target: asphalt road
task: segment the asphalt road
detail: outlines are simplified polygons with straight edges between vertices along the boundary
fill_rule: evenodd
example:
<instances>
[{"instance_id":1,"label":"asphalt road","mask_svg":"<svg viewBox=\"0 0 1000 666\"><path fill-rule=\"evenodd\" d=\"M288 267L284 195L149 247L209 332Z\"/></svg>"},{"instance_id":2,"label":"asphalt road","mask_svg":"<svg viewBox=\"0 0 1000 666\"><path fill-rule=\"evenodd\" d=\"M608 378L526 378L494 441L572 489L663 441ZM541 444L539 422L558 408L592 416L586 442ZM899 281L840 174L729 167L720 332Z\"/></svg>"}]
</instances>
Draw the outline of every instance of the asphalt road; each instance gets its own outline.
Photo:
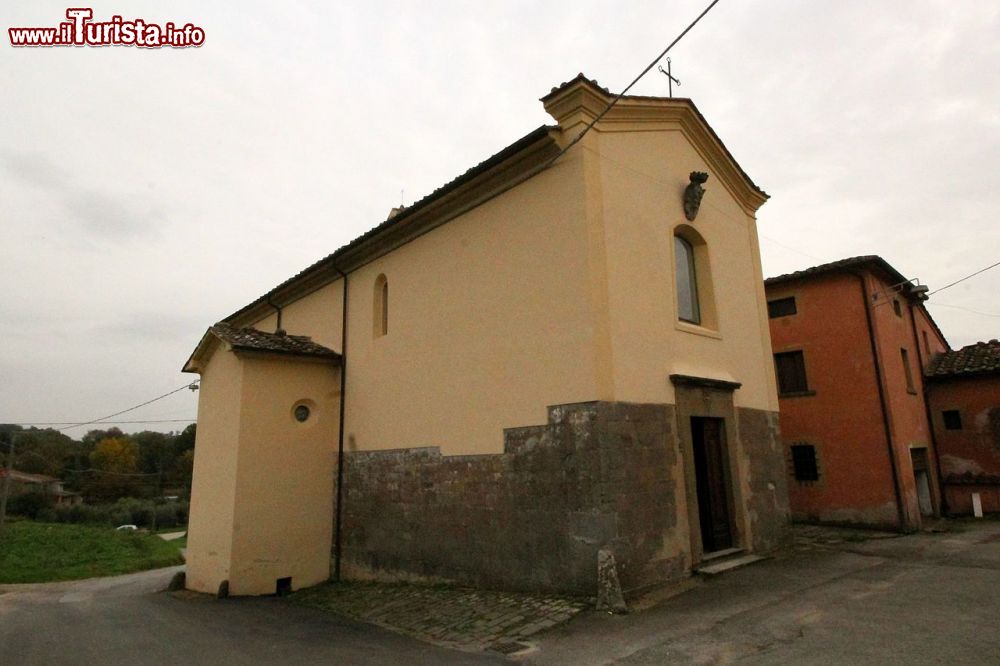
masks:
<instances>
[{"instance_id":1,"label":"asphalt road","mask_svg":"<svg viewBox=\"0 0 1000 666\"><path fill-rule=\"evenodd\" d=\"M276 598L232 599L219 601L207 596L162 592L176 568L113 578L44 585L0 586L0 662L3 666L71 664L210 664L217 666L236 664L447 664L502 663L500 657L463 653L435 647L370 625L351 622L317 610L295 606Z\"/></svg>"},{"instance_id":2,"label":"asphalt road","mask_svg":"<svg viewBox=\"0 0 1000 666\"><path fill-rule=\"evenodd\" d=\"M842 541L805 540L774 558L719 576L644 610L621 616L586 611L565 625L531 639L537 649L514 659L535 664L671 664L675 663L826 664L1000 664L1000 520L963 525L956 532L864 540L858 533L845 533ZM0 665L41 664L367 664L453 664L504 663L499 656L452 651L275 598L216 600L206 596L162 592L176 568L113 578L44 585L0 586Z\"/></svg>"},{"instance_id":3,"label":"asphalt road","mask_svg":"<svg viewBox=\"0 0 1000 666\"><path fill-rule=\"evenodd\" d=\"M716 577L651 609L622 617L590 612L543 636L536 651L523 659L536 664L717 664L721 663L784 664L1000 664L1000 521L963 526L963 531L944 534L922 534L856 542L857 532L841 543L802 545L777 557Z\"/></svg>"}]
</instances>

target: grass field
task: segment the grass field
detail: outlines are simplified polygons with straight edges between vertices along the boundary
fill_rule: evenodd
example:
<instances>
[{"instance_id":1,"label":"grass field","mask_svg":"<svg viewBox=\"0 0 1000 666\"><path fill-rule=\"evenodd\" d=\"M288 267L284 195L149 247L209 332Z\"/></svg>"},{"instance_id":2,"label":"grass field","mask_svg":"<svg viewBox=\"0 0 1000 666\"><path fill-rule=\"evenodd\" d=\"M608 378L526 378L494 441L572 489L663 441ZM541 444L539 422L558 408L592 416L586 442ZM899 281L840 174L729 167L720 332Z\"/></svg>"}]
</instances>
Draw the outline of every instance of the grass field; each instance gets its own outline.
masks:
<instances>
[{"instance_id":1,"label":"grass field","mask_svg":"<svg viewBox=\"0 0 1000 666\"><path fill-rule=\"evenodd\" d=\"M178 546L184 542L168 542L155 535L121 532L109 528L68 524L39 523L28 521L7 523L0 541L0 583L30 583L69 580L101 576L109 576L184 563Z\"/></svg>"}]
</instances>

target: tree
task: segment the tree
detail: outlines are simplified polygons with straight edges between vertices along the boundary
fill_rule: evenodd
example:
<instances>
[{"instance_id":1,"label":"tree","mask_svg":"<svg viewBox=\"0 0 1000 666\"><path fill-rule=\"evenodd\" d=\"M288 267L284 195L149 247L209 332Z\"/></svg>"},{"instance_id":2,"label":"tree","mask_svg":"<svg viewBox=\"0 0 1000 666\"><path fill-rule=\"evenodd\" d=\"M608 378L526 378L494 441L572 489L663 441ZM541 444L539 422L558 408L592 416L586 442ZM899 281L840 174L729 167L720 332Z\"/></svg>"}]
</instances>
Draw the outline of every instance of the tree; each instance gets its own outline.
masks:
<instances>
[{"instance_id":1,"label":"tree","mask_svg":"<svg viewBox=\"0 0 1000 666\"><path fill-rule=\"evenodd\" d=\"M186 427L183 431L175 436L174 441L176 455L180 455L188 450L193 450L195 446L197 423L192 423Z\"/></svg>"},{"instance_id":2,"label":"tree","mask_svg":"<svg viewBox=\"0 0 1000 666\"><path fill-rule=\"evenodd\" d=\"M143 493L146 479L139 475L139 446L126 436L103 438L96 444L89 457L94 471L86 486L86 494L103 499L126 496L135 496Z\"/></svg>"},{"instance_id":3,"label":"tree","mask_svg":"<svg viewBox=\"0 0 1000 666\"><path fill-rule=\"evenodd\" d=\"M106 430L94 429L87 432L82 439L83 450L89 455L100 441L106 439L124 437L124 433L117 427L112 427Z\"/></svg>"},{"instance_id":4,"label":"tree","mask_svg":"<svg viewBox=\"0 0 1000 666\"><path fill-rule=\"evenodd\" d=\"M106 438L99 441L90 455L91 463L95 469L124 474L133 474L138 472L139 448L135 442L124 436Z\"/></svg>"},{"instance_id":5,"label":"tree","mask_svg":"<svg viewBox=\"0 0 1000 666\"><path fill-rule=\"evenodd\" d=\"M17 469L28 473L41 474L60 478L67 467L71 465L78 446L77 442L61 432L49 428L41 429L36 428L24 429L19 426L3 425L0 429L0 437L5 443L10 441L9 437L17 437L15 460ZM2 454L6 455L6 445Z\"/></svg>"}]
</instances>

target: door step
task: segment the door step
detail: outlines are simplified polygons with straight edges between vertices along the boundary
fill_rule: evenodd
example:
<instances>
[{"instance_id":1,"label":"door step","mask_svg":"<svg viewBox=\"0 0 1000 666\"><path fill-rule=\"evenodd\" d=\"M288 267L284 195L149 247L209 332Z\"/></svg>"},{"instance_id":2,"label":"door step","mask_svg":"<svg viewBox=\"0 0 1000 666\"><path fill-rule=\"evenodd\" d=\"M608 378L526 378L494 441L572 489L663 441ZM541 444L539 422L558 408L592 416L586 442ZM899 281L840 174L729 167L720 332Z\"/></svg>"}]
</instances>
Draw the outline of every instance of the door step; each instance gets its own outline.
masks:
<instances>
[{"instance_id":1,"label":"door step","mask_svg":"<svg viewBox=\"0 0 1000 666\"><path fill-rule=\"evenodd\" d=\"M743 548L735 547L725 549L703 554L702 559L702 563L705 563L723 558L727 558L734 555L745 554L745 550Z\"/></svg>"},{"instance_id":2,"label":"door step","mask_svg":"<svg viewBox=\"0 0 1000 666\"><path fill-rule=\"evenodd\" d=\"M704 564L696 568L695 571L700 574L706 576L713 576L763 560L764 558L760 556L751 554L743 554L741 555L737 553L736 556L710 559L708 564Z\"/></svg>"}]
</instances>

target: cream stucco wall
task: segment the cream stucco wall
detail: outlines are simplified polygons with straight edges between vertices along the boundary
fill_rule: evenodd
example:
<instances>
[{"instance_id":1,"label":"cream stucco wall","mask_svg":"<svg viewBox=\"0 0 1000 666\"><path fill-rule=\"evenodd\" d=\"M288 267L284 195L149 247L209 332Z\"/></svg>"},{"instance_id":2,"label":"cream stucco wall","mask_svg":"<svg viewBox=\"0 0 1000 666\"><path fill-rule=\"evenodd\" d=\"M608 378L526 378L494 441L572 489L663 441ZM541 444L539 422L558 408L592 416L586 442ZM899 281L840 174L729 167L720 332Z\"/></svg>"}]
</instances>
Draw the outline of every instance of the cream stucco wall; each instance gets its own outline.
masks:
<instances>
[{"instance_id":1,"label":"cream stucco wall","mask_svg":"<svg viewBox=\"0 0 1000 666\"><path fill-rule=\"evenodd\" d=\"M777 405L755 219L711 168L713 161L698 148L677 122L630 124L622 122L591 134L550 168L531 179L357 269L349 274L346 446L350 451L439 445L445 455L501 452L503 428L545 423L547 405L596 400L673 403L672 372L740 382L735 405L776 411ZM678 324L675 303L673 233L685 220L681 197L691 171L706 170L711 175L698 219L690 225L705 239L713 292L716 323L709 329ZM289 333L306 336L340 351L342 283L339 279L283 306L282 325ZM373 333L375 282L383 274L389 282L389 334L380 338ZM276 316L272 312L252 324L263 330L274 331ZM579 126L564 131L565 137L575 136Z\"/></svg>"},{"instance_id":2,"label":"cream stucco wall","mask_svg":"<svg viewBox=\"0 0 1000 666\"><path fill-rule=\"evenodd\" d=\"M232 550L233 519L236 494L237 460L241 408L239 397L242 393L242 363L231 353L218 350L209 359L201 374L199 395L197 439L193 473L187 548L186 583L188 588L199 592L216 593L220 582L229 578Z\"/></svg>"},{"instance_id":3,"label":"cream stucco wall","mask_svg":"<svg viewBox=\"0 0 1000 666\"><path fill-rule=\"evenodd\" d=\"M674 403L674 390L667 376L674 373L741 382L742 386L734 395L735 406L777 410L765 301L754 217L746 213L689 139L679 128L618 125L611 131L596 132L584 148L587 160L596 162L601 175L602 211L607 263L614 398L620 401ZM676 228L687 225L705 240L705 253L698 252L699 292L704 319L716 319L698 327L679 322L677 314L673 240ZM693 170L710 173L699 212L693 223L684 218L682 194Z\"/></svg>"},{"instance_id":4,"label":"cream stucco wall","mask_svg":"<svg viewBox=\"0 0 1000 666\"><path fill-rule=\"evenodd\" d=\"M238 595L275 593L276 579L291 577L293 589L314 585L328 578L333 518L333 486L339 423L339 369L331 364L271 357L245 357L244 370L235 510L233 520L233 565L230 575L230 593ZM293 411L298 404L307 404L311 413L308 420L301 423L294 418Z\"/></svg>"},{"instance_id":5,"label":"cream stucco wall","mask_svg":"<svg viewBox=\"0 0 1000 666\"><path fill-rule=\"evenodd\" d=\"M202 379L188 546L187 588L215 594L223 581L228 581L231 595L274 594L277 579L291 577L293 590L328 579L333 516L333 480L339 419L339 367L331 363L284 357L235 354L226 344L214 343L216 348L201 371ZM293 411L298 404L306 404L312 412L304 424L294 418Z\"/></svg>"},{"instance_id":6,"label":"cream stucco wall","mask_svg":"<svg viewBox=\"0 0 1000 666\"><path fill-rule=\"evenodd\" d=\"M346 438L349 451L438 445L446 455L502 452L504 428L546 423L548 405L595 399L593 324L583 190L579 158L571 159L349 274L349 299ZM340 351L340 310L342 282L338 280L283 308L282 325L289 333L307 335ZM389 282L389 334L376 338L372 321L376 279L383 273ZM271 315L253 325L264 330L274 330L275 316Z\"/></svg>"},{"instance_id":7,"label":"cream stucco wall","mask_svg":"<svg viewBox=\"0 0 1000 666\"><path fill-rule=\"evenodd\" d=\"M293 334L306 334L312 337L313 341L339 352L341 347L342 301L342 285L340 280L322 287L303 298L295 301L282 308L282 328ZM273 332L277 327L277 314L273 313L252 325L263 331Z\"/></svg>"}]
</instances>

